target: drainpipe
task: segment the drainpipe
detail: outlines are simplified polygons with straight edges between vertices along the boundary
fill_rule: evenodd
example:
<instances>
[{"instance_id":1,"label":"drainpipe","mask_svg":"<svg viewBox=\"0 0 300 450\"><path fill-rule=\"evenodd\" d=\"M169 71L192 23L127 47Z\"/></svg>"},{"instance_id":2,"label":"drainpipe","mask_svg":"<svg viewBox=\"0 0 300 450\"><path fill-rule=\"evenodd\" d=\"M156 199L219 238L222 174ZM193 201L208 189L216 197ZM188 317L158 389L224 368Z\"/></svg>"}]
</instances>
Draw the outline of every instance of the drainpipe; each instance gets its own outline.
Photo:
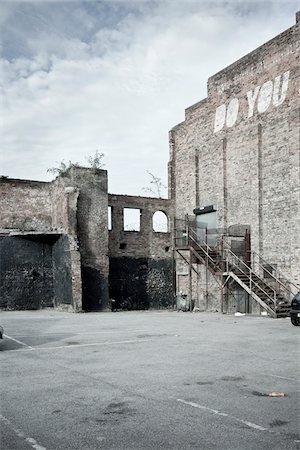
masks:
<instances>
[{"instance_id":1,"label":"drainpipe","mask_svg":"<svg viewBox=\"0 0 300 450\"><path fill-rule=\"evenodd\" d=\"M190 250L189 265L189 292L190 308L190 312L192 312L192 254Z\"/></svg>"}]
</instances>

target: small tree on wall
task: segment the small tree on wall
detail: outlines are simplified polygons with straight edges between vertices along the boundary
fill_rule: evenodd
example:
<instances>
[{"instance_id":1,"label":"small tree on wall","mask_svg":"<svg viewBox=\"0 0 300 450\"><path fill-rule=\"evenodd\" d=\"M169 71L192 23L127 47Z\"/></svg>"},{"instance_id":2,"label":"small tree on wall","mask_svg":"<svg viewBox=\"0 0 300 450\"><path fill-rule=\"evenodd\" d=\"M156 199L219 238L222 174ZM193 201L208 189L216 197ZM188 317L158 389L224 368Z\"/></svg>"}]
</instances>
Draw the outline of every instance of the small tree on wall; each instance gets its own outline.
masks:
<instances>
[{"instance_id":1,"label":"small tree on wall","mask_svg":"<svg viewBox=\"0 0 300 450\"><path fill-rule=\"evenodd\" d=\"M105 166L105 162L104 164L103 159L105 155L104 153L99 151L100 150L96 150L95 154L92 156L90 156L86 157L89 167L90 167L94 169L100 169L104 167Z\"/></svg>"},{"instance_id":2,"label":"small tree on wall","mask_svg":"<svg viewBox=\"0 0 300 450\"><path fill-rule=\"evenodd\" d=\"M147 172L150 177L150 183L151 187L146 187L142 188L143 191L148 193L155 197L161 198L163 190L167 188L163 183L161 179L162 178L160 178L156 176L148 170L147 171Z\"/></svg>"},{"instance_id":3,"label":"small tree on wall","mask_svg":"<svg viewBox=\"0 0 300 450\"><path fill-rule=\"evenodd\" d=\"M62 175L72 166L79 166L79 162L73 163L70 159L67 163L63 160L60 162L56 162L57 166L56 167L48 168L46 173L50 173L54 175ZM96 150L95 154L92 156L85 157L88 163L88 167L94 169L94 170L103 168L105 165L103 162L104 154L98 150Z\"/></svg>"},{"instance_id":4,"label":"small tree on wall","mask_svg":"<svg viewBox=\"0 0 300 450\"><path fill-rule=\"evenodd\" d=\"M50 173L54 175L61 175L65 173L71 166L78 165L78 163L72 163L69 159L69 162L65 162L63 159L61 162L56 162L57 166L57 167L48 168L46 173Z\"/></svg>"}]
</instances>

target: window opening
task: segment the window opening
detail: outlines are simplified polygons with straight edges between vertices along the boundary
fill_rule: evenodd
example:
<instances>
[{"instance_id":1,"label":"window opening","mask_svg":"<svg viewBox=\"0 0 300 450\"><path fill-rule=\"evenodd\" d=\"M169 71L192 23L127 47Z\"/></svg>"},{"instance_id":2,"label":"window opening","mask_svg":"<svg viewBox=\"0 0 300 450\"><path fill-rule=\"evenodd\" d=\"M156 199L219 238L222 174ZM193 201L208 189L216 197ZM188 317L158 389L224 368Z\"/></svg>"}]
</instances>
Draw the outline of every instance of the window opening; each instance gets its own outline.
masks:
<instances>
[{"instance_id":1,"label":"window opening","mask_svg":"<svg viewBox=\"0 0 300 450\"><path fill-rule=\"evenodd\" d=\"M108 229L109 231L112 230L112 212L113 208L110 206L108 206Z\"/></svg>"},{"instance_id":2,"label":"window opening","mask_svg":"<svg viewBox=\"0 0 300 450\"><path fill-rule=\"evenodd\" d=\"M153 216L153 231L156 232L161 232L166 233L169 231L168 226L168 218L166 214L162 211L156 211Z\"/></svg>"},{"instance_id":3,"label":"window opening","mask_svg":"<svg viewBox=\"0 0 300 450\"><path fill-rule=\"evenodd\" d=\"M123 220L124 218L123 226L124 231L140 231L140 221L141 211L140 209L132 208L124 208L123 211Z\"/></svg>"}]
</instances>

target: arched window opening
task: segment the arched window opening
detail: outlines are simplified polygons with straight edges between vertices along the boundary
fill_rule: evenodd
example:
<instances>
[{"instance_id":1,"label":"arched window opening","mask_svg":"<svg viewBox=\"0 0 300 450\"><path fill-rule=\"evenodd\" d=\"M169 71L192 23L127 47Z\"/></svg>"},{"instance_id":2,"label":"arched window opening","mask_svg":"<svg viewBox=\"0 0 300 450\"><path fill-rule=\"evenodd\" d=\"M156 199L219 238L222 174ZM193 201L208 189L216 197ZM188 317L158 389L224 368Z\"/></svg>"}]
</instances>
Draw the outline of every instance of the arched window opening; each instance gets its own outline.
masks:
<instances>
[{"instance_id":1,"label":"arched window opening","mask_svg":"<svg viewBox=\"0 0 300 450\"><path fill-rule=\"evenodd\" d=\"M156 211L153 216L153 231L156 232L161 232L165 233L169 232L168 222L168 218L166 214L162 211Z\"/></svg>"}]
</instances>

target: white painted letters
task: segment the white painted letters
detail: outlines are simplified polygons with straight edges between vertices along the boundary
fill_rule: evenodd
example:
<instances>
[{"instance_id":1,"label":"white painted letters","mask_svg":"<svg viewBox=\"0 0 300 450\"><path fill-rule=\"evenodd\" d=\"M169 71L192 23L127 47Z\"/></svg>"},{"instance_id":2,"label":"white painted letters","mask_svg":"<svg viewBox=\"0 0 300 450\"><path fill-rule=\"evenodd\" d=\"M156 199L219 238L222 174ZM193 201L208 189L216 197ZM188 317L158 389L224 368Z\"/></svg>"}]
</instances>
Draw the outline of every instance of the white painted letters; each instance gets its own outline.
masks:
<instances>
[{"instance_id":1,"label":"white painted letters","mask_svg":"<svg viewBox=\"0 0 300 450\"><path fill-rule=\"evenodd\" d=\"M277 107L278 106L283 103L286 97L287 93L289 77L289 71L288 71L283 74L283 78L281 86L281 94L279 94L279 90L281 81L281 75L275 78L274 82L273 101L273 105Z\"/></svg>"},{"instance_id":2,"label":"white painted letters","mask_svg":"<svg viewBox=\"0 0 300 450\"><path fill-rule=\"evenodd\" d=\"M216 132L222 129L225 123L226 112L226 108L225 104L221 104L216 110L215 117L214 131Z\"/></svg>"},{"instance_id":3,"label":"white painted letters","mask_svg":"<svg viewBox=\"0 0 300 450\"><path fill-rule=\"evenodd\" d=\"M258 96L260 87L258 85L255 89L253 95L251 90L247 92L248 106L248 116L249 118L253 116L254 108L256 100Z\"/></svg>"},{"instance_id":4,"label":"white painted letters","mask_svg":"<svg viewBox=\"0 0 300 450\"><path fill-rule=\"evenodd\" d=\"M233 98L230 102L227 109L226 119L226 123L227 127L232 127L235 123L237 119L239 107L239 101L237 98Z\"/></svg>"},{"instance_id":5,"label":"white painted letters","mask_svg":"<svg viewBox=\"0 0 300 450\"><path fill-rule=\"evenodd\" d=\"M259 114L266 112L272 103L276 107L282 104L286 98L288 89L289 79L289 70L282 75L277 76L274 81L268 80L261 85L263 86L257 86L253 89L246 92L248 109L248 118L253 117L255 110L255 106ZM228 105L224 104L220 105L216 110L215 114L214 131L215 132L221 131L225 124L227 128L234 126L238 118L239 112L239 98L233 98L229 100Z\"/></svg>"},{"instance_id":6,"label":"white painted letters","mask_svg":"<svg viewBox=\"0 0 300 450\"><path fill-rule=\"evenodd\" d=\"M269 81L265 82L262 86L259 93L257 105L257 109L259 113L264 113L269 107L271 103L272 97L273 87L273 83L270 79Z\"/></svg>"}]
</instances>

